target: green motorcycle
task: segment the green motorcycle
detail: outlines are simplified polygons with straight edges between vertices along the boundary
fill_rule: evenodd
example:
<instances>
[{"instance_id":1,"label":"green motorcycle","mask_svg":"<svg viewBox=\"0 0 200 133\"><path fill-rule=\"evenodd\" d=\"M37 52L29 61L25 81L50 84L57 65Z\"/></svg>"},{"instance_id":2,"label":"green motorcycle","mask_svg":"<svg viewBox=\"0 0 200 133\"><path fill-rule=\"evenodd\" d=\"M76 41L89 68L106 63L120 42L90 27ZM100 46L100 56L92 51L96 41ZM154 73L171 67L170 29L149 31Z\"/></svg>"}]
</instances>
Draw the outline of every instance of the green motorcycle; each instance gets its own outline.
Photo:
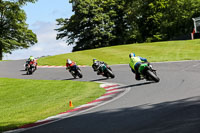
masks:
<instances>
[{"instance_id":1,"label":"green motorcycle","mask_svg":"<svg viewBox=\"0 0 200 133\"><path fill-rule=\"evenodd\" d=\"M101 64L98 69L101 69L102 73L103 71L102 76L104 76L108 78L111 77L109 78L114 78L115 76L112 71L112 70L109 66L105 64Z\"/></svg>"},{"instance_id":2,"label":"green motorcycle","mask_svg":"<svg viewBox=\"0 0 200 133\"><path fill-rule=\"evenodd\" d=\"M146 80L151 81L159 82L160 80L156 73L156 70L153 69L152 66L147 63L142 63L144 64L141 64L138 70L139 72Z\"/></svg>"}]
</instances>

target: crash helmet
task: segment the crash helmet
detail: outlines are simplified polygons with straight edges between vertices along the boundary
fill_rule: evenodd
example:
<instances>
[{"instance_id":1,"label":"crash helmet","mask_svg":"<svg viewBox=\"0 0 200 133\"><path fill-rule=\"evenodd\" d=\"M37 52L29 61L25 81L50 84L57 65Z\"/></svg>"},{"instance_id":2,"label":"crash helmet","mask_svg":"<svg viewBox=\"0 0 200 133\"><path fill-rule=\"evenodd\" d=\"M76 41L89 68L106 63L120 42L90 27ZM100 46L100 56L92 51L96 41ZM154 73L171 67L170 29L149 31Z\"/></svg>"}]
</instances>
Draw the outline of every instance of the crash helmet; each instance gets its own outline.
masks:
<instances>
[{"instance_id":1,"label":"crash helmet","mask_svg":"<svg viewBox=\"0 0 200 133\"><path fill-rule=\"evenodd\" d=\"M32 61L34 61L34 57L32 56L30 56L29 60Z\"/></svg>"},{"instance_id":2,"label":"crash helmet","mask_svg":"<svg viewBox=\"0 0 200 133\"><path fill-rule=\"evenodd\" d=\"M69 59L67 59L67 63L70 64L73 62Z\"/></svg>"},{"instance_id":3,"label":"crash helmet","mask_svg":"<svg viewBox=\"0 0 200 133\"><path fill-rule=\"evenodd\" d=\"M131 53L130 55L129 53L129 58L134 57L135 57L135 53Z\"/></svg>"},{"instance_id":4,"label":"crash helmet","mask_svg":"<svg viewBox=\"0 0 200 133\"><path fill-rule=\"evenodd\" d=\"M96 63L97 61L97 59L93 59L93 63Z\"/></svg>"}]
</instances>

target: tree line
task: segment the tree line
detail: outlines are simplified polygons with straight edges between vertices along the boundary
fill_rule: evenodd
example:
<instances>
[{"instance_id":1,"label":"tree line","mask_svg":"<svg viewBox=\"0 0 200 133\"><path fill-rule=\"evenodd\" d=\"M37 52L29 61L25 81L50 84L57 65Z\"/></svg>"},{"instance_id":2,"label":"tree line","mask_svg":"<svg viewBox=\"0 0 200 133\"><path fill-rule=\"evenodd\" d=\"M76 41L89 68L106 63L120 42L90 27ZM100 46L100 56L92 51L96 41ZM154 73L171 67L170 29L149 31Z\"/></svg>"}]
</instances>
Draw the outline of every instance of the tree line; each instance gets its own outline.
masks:
<instances>
[{"instance_id":1,"label":"tree line","mask_svg":"<svg viewBox=\"0 0 200 133\"><path fill-rule=\"evenodd\" d=\"M37 42L37 39L36 34L33 33L32 30L28 29L28 24L26 24L26 14L22 8L27 2L31 2L33 3L37 1L38 0L0 0L0 60L2 60L3 54L4 53L11 53L12 50L23 48L27 48L33 45Z\"/></svg>"},{"instance_id":2,"label":"tree line","mask_svg":"<svg viewBox=\"0 0 200 133\"><path fill-rule=\"evenodd\" d=\"M73 9L74 14L69 18L61 18L56 20L59 27L58 30L57 39L66 39L67 45L75 44L73 51L83 50L115 45L146 42L150 42L167 40L171 40L179 36L187 34L192 32L193 28L193 23L192 18L200 16L200 0L70 0L70 3L72 3Z\"/></svg>"},{"instance_id":3,"label":"tree line","mask_svg":"<svg viewBox=\"0 0 200 133\"><path fill-rule=\"evenodd\" d=\"M58 28L56 29L58 33L56 39L65 39L68 45L75 45L72 50L75 51L110 46L116 45L136 43L160 41L167 40L171 40L179 36L191 33L194 28L192 18L200 16L200 0L68 0L72 5L74 14L69 18L60 18L56 20L57 22ZM26 24L26 12L21 8L29 2L34 3L38 0L0 0L0 59L1 61L4 53L10 53L16 49L27 48L37 43L37 35L31 31L33 30L28 29L28 24Z\"/></svg>"}]
</instances>

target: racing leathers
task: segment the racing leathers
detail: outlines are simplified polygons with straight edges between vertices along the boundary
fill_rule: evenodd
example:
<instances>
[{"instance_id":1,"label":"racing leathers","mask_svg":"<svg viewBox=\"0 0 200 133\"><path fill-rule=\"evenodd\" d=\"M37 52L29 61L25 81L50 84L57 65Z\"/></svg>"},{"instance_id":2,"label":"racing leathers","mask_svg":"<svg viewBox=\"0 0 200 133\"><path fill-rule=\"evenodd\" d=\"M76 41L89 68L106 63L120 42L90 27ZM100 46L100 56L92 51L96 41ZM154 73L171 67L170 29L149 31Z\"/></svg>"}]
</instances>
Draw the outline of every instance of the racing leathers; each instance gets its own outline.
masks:
<instances>
[{"instance_id":1,"label":"racing leathers","mask_svg":"<svg viewBox=\"0 0 200 133\"><path fill-rule=\"evenodd\" d=\"M96 71L97 71L97 75L103 74L103 67L102 69L101 65L104 64L107 66L107 64L101 61L95 61L92 66L93 70Z\"/></svg>"},{"instance_id":2,"label":"racing leathers","mask_svg":"<svg viewBox=\"0 0 200 133\"><path fill-rule=\"evenodd\" d=\"M30 65L31 61L33 65L35 69L34 68L34 72L37 68L38 62L37 64L37 59L35 59L35 58L31 56L32 57L28 58L28 60L26 62L26 70L28 66L29 63Z\"/></svg>"},{"instance_id":3,"label":"racing leathers","mask_svg":"<svg viewBox=\"0 0 200 133\"><path fill-rule=\"evenodd\" d=\"M76 69L77 66L75 62L73 61L69 64L70 63L66 63L66 71L68 68L70 73L72 71L70 70Z\"/></svg>"},{"instance_id":4,"label":"racing leathers","mask_svg":"<svg viewBox=\"0 0 200 133\"><path fill-rule=\"evenodd\" d=\"M136 80L140 80L141 78L140 73L138 71L139 68L142 63L147 62L147 59L145 58L141 58L143 57L135 56L137 57L132 57L131 56L129 65L133 73L135 73L135 78Z\"/></svg>"}]
</instances>

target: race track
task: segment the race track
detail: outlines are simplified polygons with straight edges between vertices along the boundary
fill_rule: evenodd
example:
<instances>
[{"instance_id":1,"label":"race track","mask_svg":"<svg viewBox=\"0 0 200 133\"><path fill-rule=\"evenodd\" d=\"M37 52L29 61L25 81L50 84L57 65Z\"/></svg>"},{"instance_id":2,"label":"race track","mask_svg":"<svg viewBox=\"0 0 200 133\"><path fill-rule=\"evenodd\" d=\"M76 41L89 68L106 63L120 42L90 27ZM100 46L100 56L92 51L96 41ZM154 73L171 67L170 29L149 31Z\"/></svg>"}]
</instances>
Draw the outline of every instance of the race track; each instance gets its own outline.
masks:
<instances>
[{"instance_id":1,"label":"race track","mask_svg":"<svg viewBox=\"0 0 200 133\"><path fill-rule=\"evenodd\" d=\"M185 62L152 63L158 74L161 80L159 83L146 82L145 80L140 81L136 81L128 65L117 65L111 66L116 77L113 79L106 79L101 76L96 75L93 71L91 67L80 67L84 76L82 79L75 79L75 80L88 81L96 81L120 83L131 88L130 91L123 96L107 104L72 117L34 128L24 131L28 133L200 133L200 61L187 61ZM18 61L10 61L0 62L0 77L18 78L27 79L65 80L74 80L72 77L64 68L40 68L32 75L26 75L24 69L23 65L25 61L23 59Z\"/></svg>"}]
</instances>

